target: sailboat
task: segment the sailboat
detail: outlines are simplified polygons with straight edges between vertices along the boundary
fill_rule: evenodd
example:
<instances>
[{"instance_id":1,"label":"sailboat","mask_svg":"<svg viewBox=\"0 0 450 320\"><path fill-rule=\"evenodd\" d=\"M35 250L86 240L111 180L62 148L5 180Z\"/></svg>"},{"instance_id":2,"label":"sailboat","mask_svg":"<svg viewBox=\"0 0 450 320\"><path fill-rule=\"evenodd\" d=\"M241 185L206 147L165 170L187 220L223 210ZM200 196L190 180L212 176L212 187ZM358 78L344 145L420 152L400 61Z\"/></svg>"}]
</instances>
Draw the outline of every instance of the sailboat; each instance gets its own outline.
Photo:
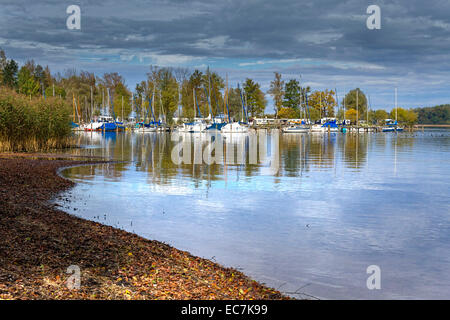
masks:
<instances>
[{"instance_id":1,"label":"sailboat","mask_svg":"<svg viewBox=\"0 0 450 320\"><path fill-rule=\"evenodd\" d=\"M209 108L210 114L208 118L211 119L213 123L208 126L207 126L206 130L211 132L212 131L221 131L221 129L227 124L223 122L216 122L216 118L214 116L212 108L211 99L211 80L209 76L208 80L208 84L209 92L206 91L206 87L204 88L205 92L205 94L207 97ZM215 98L216 104L217 107L217 99ZM214 91L214 96L215 96L215 92Z\"/></svg>"},{"instance_id":2,"label":"sailboat","mask_svg":"<svg viewBox=\"0 0 450 320\"><path fill-rule=\"evenodd\" d=\"M242 121L240 122L231 122L231 121L222 127L221 132L226 133L247 133L249 129L247 123L248 119L248 115L246 110L245 105L244 99L241 91L239 89L240 93L242 109ZM227 109L229 114L228 106L228 102L226 102ZM228 92L227 95L227 99L225 100L228 100ZM238 90L239 88L239 83L238 85ZM244 120L244 116L245 118L245 123Z\"/></svg>"},{"instance_id":3,"label":"sailboat","mask_svg":"<svg viewBox=\"0 0 450 320\"><path fill-rule=\"evenodd\" d=\"M145 116L143 121L137 124L138 128L138 131L143 132L156 132L157 130L157 124L158 124L155 120L153 110L154 94L154 90L151 98L149 98L149 108L148 108ZM149 121L149 123L145 123L145 120L148 116L150 110L151 112L153 121Z\"/></svg>"},{"instance_id":4,"label":"sailboat","mask_svg":"<svg viewBox=\"0 0 450 320\"><path fill-rule=\"evenodd\" d=\"M385 127L382 128L382 131L385 132L402 132L403 130L403 128L398 126L397 115L397 107L398 109L397 102L397 88L395 88L395 120L390 119L386 119L385 122Z\"/></svg>"},{"instance_id":5,"label":"sailboat","mask_svg":"<svg viewBox=\"0 0 450 320\"><path fill-rule=\"evenodd\" d=\"M224 115L221 116L219 113L219 105L214 88L214 84L212 84L212 89L218 115L214 117L214 114L211 103L211 77L209 77L209 91L210 89L209 96L210 110L213 123L208 126L207 129L209 131L221 131L221 130L226 124Z\"/></svg>"},{"instance_id":6,"label":"sailboat","mask_svg":"<svg viewBox=\"0 0 450 320\"><path fill-rule=\"evenodd\" d=\"M311 128L308 126L302 121L303 122L299 125L292 126L285 128L282 129L282 132L285 133L306 133L310 132ZM305 108L308 115L309 120L310 124L311 122L308 105L307 100L307 96L305 92L305 98L306 106Z\"/></svg>"},{"instance_id":7,"label":"sailboat","mask_svg":"<svg viewBox=\"0 0 450 320\"><path fill-rule=\"evenodd\" d=\"M303 121L301 123L296 125L285 128L282 129L283 133L307 133L311 130L309 126ZM306 112L308 115L311 124L311 119L309 115L308 100L308 98L305 99L306 103L306 107L305 105ZM300 106L302 103L302 101L300 101ZM305 96L306 98L306 93Z\"/></svg>"},{"instance_id":8,"label":"sailboat","mask_svg":"<svg viewBox=\"0 0 450 320\"><path fill-rule=\"evenodd\" d=\"M206 130L207 129L207 125L202 116L196 97L195 87L193 90L194 110L194 121L189 123L183 123L178 129L179 132L190 132L188 133L202 132ZM197 113L198 110L198 112L199 118L196 117Z\"/></svg>"},{"instance_id":9,"label":"sailboat","mask_svg":"<svg viewBox=\"0 0 450 320\"><path fill-rule=\"evenodd\" d=\"M124 131L125 127L120 123L113 119L116 117L107 116L100 116L95 122L91 122L85 130L90 131L114 132L119 131ZM109 88L107 92L108 94L108 108L110 104L111 103L111 107L113 115L114 116L114 107L113 102L111 102L110 93Z\"/></svg>"},{"instance_id":10,"label":"sailboat","mask_svg":"<svg viewBox=\"0 0 450 320\"><path fill-rule=\"evenodd\" d=\"M194 108L196 105L199 114L199 118L195 118L194 116L194 121L190 127L190 131L188 131L193 133L198 132L202 132L206 130L207 126L207 125L202 116L198 103L196 95L195 88L193 90L194 105L195 103Z\"/></svg>"}]
</instances>

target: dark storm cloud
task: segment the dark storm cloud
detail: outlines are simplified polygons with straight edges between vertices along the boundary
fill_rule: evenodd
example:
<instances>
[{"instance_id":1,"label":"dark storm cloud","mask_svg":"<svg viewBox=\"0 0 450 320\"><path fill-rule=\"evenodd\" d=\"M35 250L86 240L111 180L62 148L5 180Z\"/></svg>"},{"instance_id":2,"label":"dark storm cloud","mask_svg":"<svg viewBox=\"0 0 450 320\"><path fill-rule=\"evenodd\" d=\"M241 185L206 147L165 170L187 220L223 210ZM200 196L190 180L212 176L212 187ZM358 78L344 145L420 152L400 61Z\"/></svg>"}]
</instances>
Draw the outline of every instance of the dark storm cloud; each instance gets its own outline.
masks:
<instances>
[{"instance_id":1,"label":"dark storm cloud","mask_svg":"<svg viewBox=\"0 0 450 320\"><path fill-rule=\"evenodd\" d=\"M381 91L381 85L406 84L411 92L422 86L435 86L436 90L450 76L450 1L332 1L328 0L304 1L145 1L141 0L117 1L44 1L4 0L0 2L0 45L8 54L22 61L31 57L60 69L74 65L108 71L108 67L124 70L137 68L131 63L187 65L191 66L221 62L220 69L244 76L245 72L259 78L265 87L276 69L288 75L305 74L310 82L323 87L335 83L351 86L351 80L357 79L375 91ZM82 12L82 31L70 31L66 29L66 7L72 4L80 4ZM366 9L372 3L381 7L382 30L367 30L366 25ZM427 79L428 83L420 83L421 79Z\"/></svg>"}]
</instances>

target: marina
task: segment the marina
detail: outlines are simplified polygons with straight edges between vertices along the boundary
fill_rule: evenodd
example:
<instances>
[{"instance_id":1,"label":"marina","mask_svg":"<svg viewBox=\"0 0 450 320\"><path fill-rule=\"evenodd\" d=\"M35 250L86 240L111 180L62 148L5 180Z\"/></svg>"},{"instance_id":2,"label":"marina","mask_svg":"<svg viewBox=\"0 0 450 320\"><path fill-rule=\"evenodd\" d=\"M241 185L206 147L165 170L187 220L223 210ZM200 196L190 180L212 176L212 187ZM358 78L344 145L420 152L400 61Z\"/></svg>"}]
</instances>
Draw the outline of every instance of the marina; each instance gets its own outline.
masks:
<instances>
[{"instance_id":1,"label":"marina","mask_svg":"<svg viewBox=\"0 0 450 320\"><path fill-rule=\"evenodd\" d=\"M311 311L332 310L303 300L450 300L450 63L450 1L412 2L382 1L372 4L354 1L141 1L79 1L75 4L58 1L9 0L0 4L0 300L147 300L139 305L168 319L186 319L190 317L288 319L310 307ZM339 303L346 313L353 312L346 303Z\"/></svg>"}]
</instances>

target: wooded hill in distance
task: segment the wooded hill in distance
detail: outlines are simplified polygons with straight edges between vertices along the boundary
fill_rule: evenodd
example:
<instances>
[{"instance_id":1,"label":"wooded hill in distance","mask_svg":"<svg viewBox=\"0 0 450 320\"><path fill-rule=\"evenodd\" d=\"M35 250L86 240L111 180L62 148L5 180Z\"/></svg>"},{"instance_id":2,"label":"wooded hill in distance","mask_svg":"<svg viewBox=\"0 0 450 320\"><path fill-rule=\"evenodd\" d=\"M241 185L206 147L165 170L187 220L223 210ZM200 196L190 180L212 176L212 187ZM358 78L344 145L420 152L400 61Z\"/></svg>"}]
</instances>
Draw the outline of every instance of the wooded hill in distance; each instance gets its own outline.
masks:
<instances>
[{"instance_id":1,"label":"wooded hill in distance","mask_svg":"<svg viewBox=\"0 0 450 320\"><path fill-rule=\"evenodd\" d=\"M439 125L446 124L450 124L450 104L446 104L444 105L440 105L432 107L418 108L413 110L418 114L418 124L434 124Z\"/></svg>"}]
</instances>

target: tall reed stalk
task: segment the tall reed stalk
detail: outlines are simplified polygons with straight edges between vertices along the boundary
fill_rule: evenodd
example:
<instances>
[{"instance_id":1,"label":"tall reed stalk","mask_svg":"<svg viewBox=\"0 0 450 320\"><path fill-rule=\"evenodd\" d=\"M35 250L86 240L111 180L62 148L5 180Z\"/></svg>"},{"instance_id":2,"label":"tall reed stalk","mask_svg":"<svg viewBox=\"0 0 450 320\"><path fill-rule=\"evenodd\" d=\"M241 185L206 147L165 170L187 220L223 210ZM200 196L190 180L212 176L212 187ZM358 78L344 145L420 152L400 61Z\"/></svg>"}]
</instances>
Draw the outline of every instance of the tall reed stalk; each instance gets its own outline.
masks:
<instances>
[{"instance_id":1,"label":"tall reed stalk","mask_svg":"<svg viewBox=\"0 0 450 320\"><path fill-rule=\"evenodd\" d=\"M71 127L70 108L63 100L56 98L51 98L43 99L42 97L32 98L16 93L15 91L4 88L0 88L0 151L41 151L56 148L62 148L70 145Z\"/></svg>"}]
</instances>

